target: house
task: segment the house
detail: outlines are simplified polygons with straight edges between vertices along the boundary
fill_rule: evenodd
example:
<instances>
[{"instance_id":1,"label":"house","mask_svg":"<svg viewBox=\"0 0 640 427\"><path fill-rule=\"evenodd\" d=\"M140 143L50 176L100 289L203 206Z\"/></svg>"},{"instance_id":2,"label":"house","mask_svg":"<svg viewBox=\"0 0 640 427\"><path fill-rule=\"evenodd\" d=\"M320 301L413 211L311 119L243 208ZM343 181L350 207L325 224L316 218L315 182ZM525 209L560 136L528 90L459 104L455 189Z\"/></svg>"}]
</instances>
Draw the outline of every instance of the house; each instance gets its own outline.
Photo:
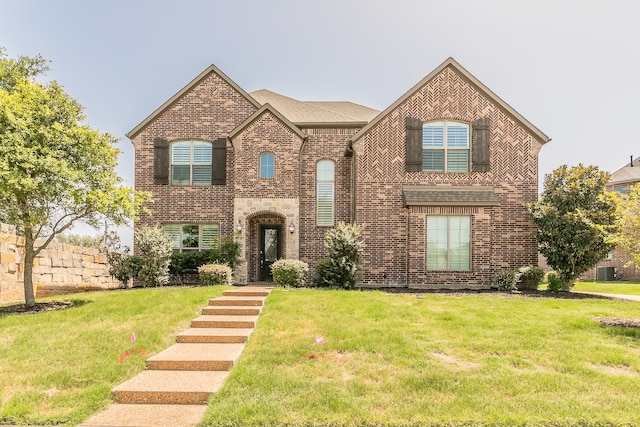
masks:
<instances>
[{"instance_id":1,"label":"house","mask_svg":"<svg viewBox=\"0 0 640 427\"><path fill-rule=\"evenodd\" d=\"M266 90L247 93L215 66L210 66L127 134L135 148L135 189L153 192L152 216L142 215L135 228L159 223L173 236L176 251L207 249L223 236L235 235L242 247L243 261L234 273L237 284L270 280L270 265L278 258L300 259L312 266L327 255L323 244L325 233L339 222L354 222L364 227L365 250L360 283L364 287L487 288L496 270L537 264L535 228L527 213L526 204L537 199L539 150L550 139L450 57L382 112L349 102L304 102Z\"/></svg>"}]
</instances>

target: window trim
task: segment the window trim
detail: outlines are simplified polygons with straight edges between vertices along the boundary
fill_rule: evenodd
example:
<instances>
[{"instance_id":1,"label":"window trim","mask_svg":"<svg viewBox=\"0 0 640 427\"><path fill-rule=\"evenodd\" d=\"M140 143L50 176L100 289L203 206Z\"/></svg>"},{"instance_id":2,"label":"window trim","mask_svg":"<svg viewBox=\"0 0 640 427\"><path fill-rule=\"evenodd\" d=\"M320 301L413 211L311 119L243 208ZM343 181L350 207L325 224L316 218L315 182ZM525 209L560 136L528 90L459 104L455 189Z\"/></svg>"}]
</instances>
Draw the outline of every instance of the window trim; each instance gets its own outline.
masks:
<instances>
[{"instance_id":1,"label":"window trim","mask_svg":"<svg viewBox=\"0 0 640 427\"><path fill-rule=\"evenodd\" d=\"M170 144L169 157L169 168L170 174L169 181L172 186L207 186L212 185L213 153L213 145L210 141L194 140L178 140L173 142ZM176 163L174 160L174 148L181 143L189 143L189 163L184 162L180 163ZM207 162L198 162L194 161L195 152L194 151L194 144L198 143L208 146L210 160ZM174 182L174 166L189 166L189 183L178 183ZM204 183L194 183L194 169L198 166L209 166L208 181Z\"/></svg>"},{"instance_id":2,"label":"window trim","mask_svg":"<svg viewBox=\"0 0 640 427\"><path fill-rule=\"evenodd\" d=\"M335 224L335 175L336 162L330 159L322 159L316 162L315 172L316 178L315 192L316 200L316 226L321 227L333 227ZM321 207L329 208L328 206L321 204L319 193L322 185L330 185L331 199L330 213L329 215L331 220L321 221L324 217L325 213L320 213ZM321 165L327 165L331 163L332 169L332 175L331 179L319 179Z\"/></svg>"},{"instance_id":3,"label":"window trim","mask_svg":"<svg viewBox=\"0 0 640 427\"><path fill-rule=\"evenodd\" d=\"M472 171L472 161L471 157L472 149L471 145L472 139L472 124L464 121L447 119L427 121L422 123L422 131L423 135L421 144L422 150L422 172L431 173L468 173ZM449 124L454 124L463 125L467 129L466 136L466 147L449 147L449 143L448 139L449 133ZM424 154L430 151L443 151L443 170L425 170ZM428 128L437 128L434 125L442 122L442 147L432 147L424 145ZM449 171L449 151L466 152L466 171Z\"/></svg>"},{"instance_id":4,"label":"window trim","mask_svg":"<svg viewBox=\"0 0 640 427\"><path fill-rule=\"evenodd\" d=\"M472 239L473 235L473 219L471 215L429 215L425 217L425 270L429 272L440 272L471 271L473 267L472 251L473 243ZM447 218L446 232L447 236L446 249L446 268L429 268L429 257L430 253L429 248L429 218ZM461 268L451 269L451 218L466 218L468 221L468 264L467 268Z\"/></svg>"},{"instance_id":5,"label":"window trim","mask_svg":"<svg viewBox=\"0 0 640 427\"><path fill-rule=\"evenodd\" d=\"M204 224L198 223L169 223L163 224L163 230L172 237L173 245L173 251L177 252L200 251L216 249L220 244L220 227L218 223L208 223ZM198 247L187 247L183 246L184 241L183 234L185 226L198 226ZM214 227L215 225L215 233L213 233L212 243L213 243L211 247L202 246L203 240L203 227L207 227L205 226ZM177 227L179 231L177 235L177 239L173 239L176 235L166 230L169 227ZM175 245L176 241L180 244L177 246Z\"/></svg>"},{"instance_id":6,"label":"window trim","mask_svg":"<svg viewBox=\"0 0 640 427\"><path fill-rule=\"evenodd\" d=\"M271 152L266 152L259 155L259 175L260 179L275 179L275 154ZM263 176L263 159L265 159L269 157L269 155L272 160L272 164L270 165L272 169L271 172L271 176ZM269 166L268 164L267 167Z\"/></svg>"}]
</instances>

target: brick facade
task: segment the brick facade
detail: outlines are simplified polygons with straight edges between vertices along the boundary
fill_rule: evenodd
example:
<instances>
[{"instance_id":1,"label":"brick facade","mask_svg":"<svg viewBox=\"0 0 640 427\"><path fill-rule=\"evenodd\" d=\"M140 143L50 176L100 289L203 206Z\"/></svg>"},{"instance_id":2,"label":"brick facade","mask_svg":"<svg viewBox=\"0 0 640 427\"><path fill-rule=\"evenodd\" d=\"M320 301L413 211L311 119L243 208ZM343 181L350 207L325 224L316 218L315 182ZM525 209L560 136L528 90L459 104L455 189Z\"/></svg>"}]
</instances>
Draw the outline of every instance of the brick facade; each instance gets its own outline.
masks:
<instances>
[{"instance_id":1,"label":"brick facade","mask_svg":"<svg viewBox=\"0 0 640 427\"><path fill-rule=\"evenodd\" d=\"M158 223L218 223L222 237L234 233L242 244L243 262L236 272L236 281L243 283L259 280L261 226L277 227L280 233L279 256L300 259L310 264L312 277L314 264L327 255L322 241L328 228L316 226L316 165L319 160L332 160L335 165L335 221L355 222L364 227L367 247L361 274L361 285L441 288L487 287L496 269L538 264L533 224L526 213L526 204L537 198L537 154L548 138L450 58L381 114L361 120L363 107L346 104L335 105L295 101L277 106L258 102L213 66L202 74L129 133L136 150L136 189L153 192L152 216L143 216L136 227ZM406 172L406 117L427 121L453 119L471 124L481 118L489 118L490 166L488 172L448 173ZM163 138L170 142L182 140L214 141L220 138L227 138L227 176L225 185L197 186L154 185L154 138ZM426 271L426 218L430 215L462 215L471 217L471 269L467 271ZM485 206L459 203L424 206L404 206L403 188L408 186L490 189L498 202ZM259 158L266 152L275 156L275 177L260 179ZM319 118L311 121L302 118L307 108ZM259 97L274 95L264 90Z\"/></svg>"}]
</instances>

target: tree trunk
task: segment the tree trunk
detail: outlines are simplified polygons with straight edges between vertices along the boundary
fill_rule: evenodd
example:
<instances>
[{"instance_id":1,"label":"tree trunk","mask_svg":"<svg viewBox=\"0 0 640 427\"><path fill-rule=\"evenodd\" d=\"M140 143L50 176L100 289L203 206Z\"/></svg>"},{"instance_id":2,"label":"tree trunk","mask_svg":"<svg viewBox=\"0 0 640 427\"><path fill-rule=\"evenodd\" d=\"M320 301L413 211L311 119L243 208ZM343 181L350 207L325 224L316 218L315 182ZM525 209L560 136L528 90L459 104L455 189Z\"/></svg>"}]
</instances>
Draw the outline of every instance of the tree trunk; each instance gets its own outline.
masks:
<instances>
[{"instance_id":1,"label":"tree trunk","mask_svg":"<svg viewBox=\"0 0 640 427\"><path fill-rule=\"evenodd\" d=\"M31 229L25 229L25 246L24 269L24 285L25 305L29 307L35 306L35 296L33 286L33 267L35 255L34 250L34 244L33 233Z\"/></svg>"}]
</instances>

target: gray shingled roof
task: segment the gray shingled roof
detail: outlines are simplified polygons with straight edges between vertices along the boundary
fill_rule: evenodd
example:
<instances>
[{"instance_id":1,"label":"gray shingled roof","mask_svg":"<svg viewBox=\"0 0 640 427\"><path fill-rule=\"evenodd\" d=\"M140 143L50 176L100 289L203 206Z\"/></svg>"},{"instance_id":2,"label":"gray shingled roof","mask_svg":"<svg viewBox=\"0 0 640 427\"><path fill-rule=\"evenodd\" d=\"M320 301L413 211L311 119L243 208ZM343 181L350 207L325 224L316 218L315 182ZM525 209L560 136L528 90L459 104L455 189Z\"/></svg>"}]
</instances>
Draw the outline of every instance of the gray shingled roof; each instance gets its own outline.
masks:
<instances>
[{"instance_id":1,"label":"gray shingled roof","mask_svg":"<svg viewBox=\"0 0 640 427\"><path fill-rule=\"evenodd\" d=\"M631 183L640 182L640 157L636 157L633 161L633 167L630 162L612 174L608 184L614 184Z\"/></svg>"},{"instance_id":2,"label":"gray shingled roof","mask_svg":"<svg viewBox=\"0 0 640 427\"><path fill-rule=\"evenodd\" d=\"M290 121L295 124L311 124L315 123L320 124L351 123L364 125L376 117L379 111L357 104L350 102L300 101L265 89L249 93L256 101L263 105L267 103L271 105Z\"/></svg>"},{"instance_id":3,"label":"gray shingled roof","mask_svg":"<svg viewBox=\"0 0 640 427\"><path fill-rule=\"evenodd\" d=\"M499 205L499 199L497 195L491 187L462 187L448 186L444 187L422 186L403 186L403 198L405 206L494 206Z\"/></svg>"}]
</instances>

